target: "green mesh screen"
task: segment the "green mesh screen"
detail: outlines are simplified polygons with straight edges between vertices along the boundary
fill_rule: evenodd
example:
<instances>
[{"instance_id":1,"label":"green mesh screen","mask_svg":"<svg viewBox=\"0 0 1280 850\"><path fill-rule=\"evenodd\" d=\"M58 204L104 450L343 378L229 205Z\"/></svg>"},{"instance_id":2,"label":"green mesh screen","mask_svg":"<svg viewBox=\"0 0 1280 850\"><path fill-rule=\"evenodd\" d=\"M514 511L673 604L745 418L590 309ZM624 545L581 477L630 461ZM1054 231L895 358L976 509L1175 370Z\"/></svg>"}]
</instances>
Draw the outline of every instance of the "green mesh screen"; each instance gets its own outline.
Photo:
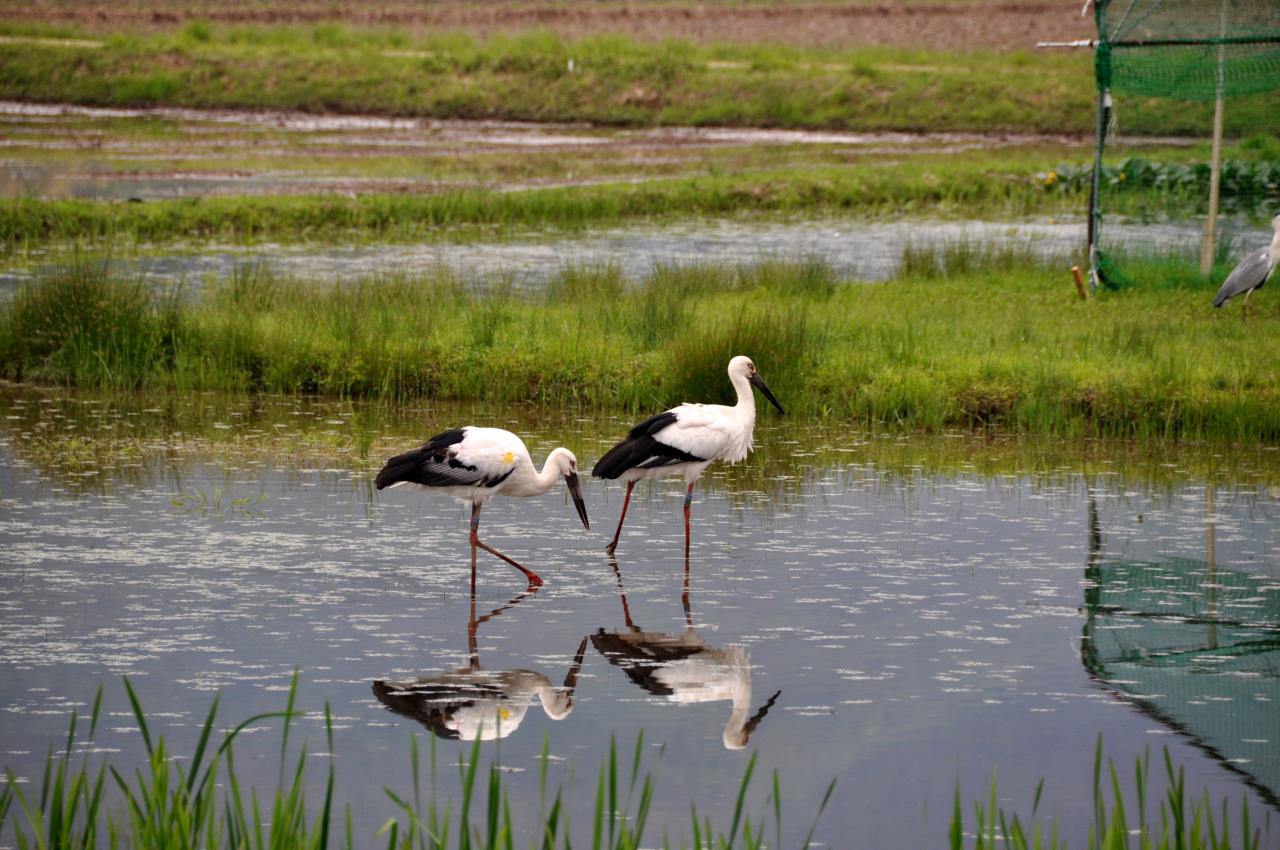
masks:
<instances>
[{"instance_id":1,"label":"green mesh screen","mask_svg":"<svg viewBox=\"0 0 1280 850\"><path fill-rule=\"evenodd\" d=\"M1095 56L1098 86L1118 94L1131 94L1196 101L1213 101L1221 90L1225 98L1268 91L1280 87L1280 4L1274 0L1098 0L1095 10L1099 39Z\"/></svg>"},{"instance_id":2,"label":"green mesh screen","mask_svg":"<svg viewBox=\"0 0 1280 850\"><path fill-rule=\"evenodd\" d=\"M1214 101L1223 98L1227 145L1222 165L1214 276L1229 269L1240 252L1260 246L1269 235L1268 221L1280 208L1280 95L1280 0L1094 0L1098 39L1095 49L1096 80L1099 93L1096 157L1087 177L1091 182L1089 241L1093 283L1114 289L1165 274L1151 269L1179 264L1198 268L1203 218L1207 210L1210 178L1208 142L1212 134ZM1175 136L1202 143L1180 151L1151 142L1161 136Z\"/></svg>"}]
</instances>

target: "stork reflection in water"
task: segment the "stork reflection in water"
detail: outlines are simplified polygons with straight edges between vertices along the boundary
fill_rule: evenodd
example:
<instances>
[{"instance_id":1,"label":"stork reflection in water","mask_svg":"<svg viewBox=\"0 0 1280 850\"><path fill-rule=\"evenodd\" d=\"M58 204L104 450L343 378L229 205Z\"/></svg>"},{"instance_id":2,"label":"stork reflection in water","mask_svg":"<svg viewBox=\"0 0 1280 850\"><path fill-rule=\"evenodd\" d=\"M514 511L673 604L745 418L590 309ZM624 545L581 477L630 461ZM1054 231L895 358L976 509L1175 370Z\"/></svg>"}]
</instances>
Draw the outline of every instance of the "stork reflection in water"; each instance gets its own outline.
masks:
<instances>
[{"instance_id":1,"label":"stork reflection in water","mask_svg":"<svg viewBox=\"0 0 1280 850\"><path fill-rule=\"evenodd\" d=\"M402 682L375 680L372 684L373 695L389 710L417 721L437 737L470 741L506 738L519 727L534 699L538 699L545 713L553 720L564 720L572 711L574 693L587 642L584 636L560 688L541 672L523 669L491 671L482 668L478 660L477 627L529 597L535 591L525 591L497 609L477 619L475 598L473 594L467 633L469 658L468 666L444 674Z\"/></svg>"},{"instance_id":2,"label":"stork reflection in water","mask_svg":"<svg viewBox=\"0 0 1280 850\"><path fill-rule=\"evenodd\" d=\"M752 689L748 654L741 645L730 645L720 648L707 644L693 627L686 572L685 591L682 598L685 616L685 629L677 634L642 630L633 623L617 560L610 559L617 580L626 629L607 632L603 627L590 637L593 646L613 665L621 668L630 680L649 693L677 703L686 704L727 700L733 705L721 738L727 749L743 749L780 694L775 691L754 714L750 714Z\"/></svg>"}]
</instances>

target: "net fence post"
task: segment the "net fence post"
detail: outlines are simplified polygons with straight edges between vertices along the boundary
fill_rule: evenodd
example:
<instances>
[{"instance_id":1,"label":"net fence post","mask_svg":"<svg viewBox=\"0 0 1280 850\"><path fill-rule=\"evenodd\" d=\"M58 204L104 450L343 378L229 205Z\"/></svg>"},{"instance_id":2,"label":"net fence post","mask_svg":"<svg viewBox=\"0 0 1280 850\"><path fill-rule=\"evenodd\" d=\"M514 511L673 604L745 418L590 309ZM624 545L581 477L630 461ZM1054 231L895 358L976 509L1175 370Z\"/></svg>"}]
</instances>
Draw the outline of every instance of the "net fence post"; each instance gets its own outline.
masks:
<instances>
[{"instance_id":1,"label":"net fence post","mask_svg":"<svg viewBox=\"0 0 1280 850\"><path fill-rule=\"evenodd\" d=\"M1101 220L1100 197L1103 152L1112 103L1110 89L1100 89L1098 96L1095 154L1091 178L1087 228L1090 294L1096 294L1099 281L1099 255L1098 246Z\"/></svg>"}]
</instances>

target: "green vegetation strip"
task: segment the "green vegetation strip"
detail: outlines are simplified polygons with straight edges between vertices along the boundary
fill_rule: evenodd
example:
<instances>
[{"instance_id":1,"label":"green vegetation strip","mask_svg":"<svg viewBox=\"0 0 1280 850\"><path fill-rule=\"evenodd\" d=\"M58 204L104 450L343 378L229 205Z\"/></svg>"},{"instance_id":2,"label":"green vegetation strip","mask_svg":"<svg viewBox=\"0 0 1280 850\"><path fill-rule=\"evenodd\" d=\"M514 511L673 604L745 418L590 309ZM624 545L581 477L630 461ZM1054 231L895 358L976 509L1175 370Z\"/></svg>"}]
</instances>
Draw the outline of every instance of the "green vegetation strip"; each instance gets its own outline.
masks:
<instances>
[{"instance_id":1,"label":"green vegetation strip","mask_svg":"<svg viewBox=\"0 0 1280 850\"><path fill-rule=\"evenodd\" d=\"M316 240L330 238L399 240L459 237L457 230L573 229L638 219L695 216L818 214L909 215L919 213L1018 216L1032 213L1082 209L1084 194L1077 188L1046 187L1042 172L1053 163L1032 156L1010 164L991 151L971 155L901 166L870 163L838 168L750 172L745 174L508 192L464 191L428 196L393 195L205 198L126 203L76 200L22 200L0 203L0 244L12 251L57 241L122 239L149 243L181 239L215 239L240 242L262 239Z\"/></svg>"},{"instance_id":2,"label":"green vegetation strip","mask_svg":"<svg viewBox=\"0 0 1280 850\"><path fill-rule=\"evenodd\" d=\"M1038 433L1265 441L1280 440L1280 312L1263 296L1246 323L1234 305L1215 311L1208 304L1223 267L1209 280L1179 264L1130 261L1143 285L1085 302L1079 301L1064 263L1040 265L1026 255L960 244L943 251L908 250L898 279L882 284L845 283L820 262L768 263L742 268L659 268L642 280L627 280L614 268L567 268L541 293L522 293L501 285L484 288L444 272L421 278L367 279L332 285L283 278L264 266L244 266L224 282L210 281L198 297L157 290L92 262L48 274L22 288L0 314L0 363L5 377L107 388L260 391L394 399L464 400L626 411L648 410L686 400L714 401L726 396L725 364L733 354L750 353L793 414L858 422L874 428L996 427Z\"/></svg>"},{"instance_id":3,"label":"green vegetation strip","mask_svg":"<svg viewBox=\"0 0 1280 850\"><path fill-rule=\"evenodd\" d=\"M471 238L551 230L577 230L636 221L660 221L696 217L860 216L881 218L918 216L1017 219L1032 215L1081 214L1088 194L1088 170L1061 164L1053 152L983 150L929 158L914 156L902 162L865 161L843 166L764 170L673 179L501 192L476 189L429 195L397 195L192 198L138 202L22 199L0 203L0 250L11 254L59 243L159 244L175 241L250 243L257 241L391 241ZM1132 171L1144 166L1136 179L1109 178L1109 216L1195 214L1205 201L1197 175L1181 165L1158 166L1133 158L1123 161ZM1280 163L1261 160L1232 166L1252 181L1224 193L1223 206L1264 222L1270 219L1272 205L1280 199ZM1168 171L1188 172L1186 180L1160 179Z\"/></svg>"},{"instance_id":4,"label":"green vegetation strip","mask_svg":"<svg viewBox=\"0 0 1280 850\"><path fill-rule=\"evenodd\" d=\"M350 29L329 24L312 27L211 27L196 21L177 32L110 36L98 47L23 39L0 42L0 97L104 105L262 108L456 118L498 118L537 121L583 121L614 125L717 125L915 131L998 131L1092 133L1095 89L1089 52L927 53L881 48L852 52L783 46L654 44L612 35L571 40L543 31L478 40L468 35L443 33L415 37L390 29ZM1205 134L1212 105L1136 99L1124 102L1128 125L1149 134ZM1234 99L1227 113L1228 134L1276 131L1280 118L1265 96ZM0 32L12 35L77 36L77 32L7 25Z\"/></svg>"},{"instance_id":5,"label":"green vegetation strip","mask_svg":"<svg viewBox=\"0 0 1280 850\"><path fill-rule=\"evenodd\" d=\"M89 755L102 713L103 692L100 686L87 719L87 733L74 710L62 750L49 749L38 790L7 769L0 788L0 834L13 836L19 847L89 850L105 845L151 850L170 848L276 848L280 850L320 850L376 846L362 835L357 841L351 808L335 800L336 769L331 759L323 787L312 778L306 743L289 749L293 721L304 715L296 703L298 677L295 672L283 711L254 715L221 735L215 732L220 699L214 698L189 759L170 753L164 736L153 733L139 696L127 678L123 684L146 752L146 765L135 770ZM383 788L395 812L373 838L391 850L509 850L518 845L549 850L571 847L571 819L563 788L549 788L549 742L544 738L538 774L538 815L535 823L517 825L511 815L511 783L496 760L483 769L479 739L456 761L459 805L438 779L434 737L424 770L416 736L409 736L409 789ZM1103 773L1102 738L1097 741L1093 774L1094 815L1088 846L1106 850L1161 848L1165 850L1259 850L1265 835L1252 823L1246 797L1236 815L1224 798L1217 807L1207 796L1189 797L1182 767L1175 768L1167 746L1162 752L1167 791L1150 817L1148 795L1152 780L1149 753L1134 761L1134 794L1129 798L1113 761ZM643 761L644 733L638 734L628 766L613 739L597 773L590 844L592 850L634 850L645 845L703 850L759 850L782 847L782 784L776 769L758 813L746 804L758 757L754 752L745 766L727 830L690 806L690 843L673 844L666 828L660 845L642 843L650 817L655 783ZM1030 816L1025 820L999 806L994 776L986 800L974 803L973 833L967 834L958 784L947 837L950 850L1059 850L1066 846L1056 819L1047 832L1037 815L1045 784L1042 779L1034 791ZM274 793L261 795L243 780L234 760L240 732L270 720L281 721L278 780ZM831 780L800 848L810 848L818 818L831 800L837 784ZM327 703L324 712L325 751L335 752L333 715ZM324 788L319 804L306 790Z\"/></svg>"}]
</instances>

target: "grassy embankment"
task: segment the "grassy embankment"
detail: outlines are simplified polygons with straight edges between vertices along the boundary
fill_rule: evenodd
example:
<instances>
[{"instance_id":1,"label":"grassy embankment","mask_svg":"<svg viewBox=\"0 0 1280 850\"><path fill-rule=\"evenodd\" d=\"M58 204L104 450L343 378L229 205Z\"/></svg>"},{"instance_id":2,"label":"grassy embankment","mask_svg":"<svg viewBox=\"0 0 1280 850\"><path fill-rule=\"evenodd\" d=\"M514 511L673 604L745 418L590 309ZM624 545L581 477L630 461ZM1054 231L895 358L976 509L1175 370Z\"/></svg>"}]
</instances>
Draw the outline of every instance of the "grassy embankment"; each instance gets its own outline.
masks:
<instances>
[{"instance_id":1,"label":"grassy embankment","mask_svg":"<svg viewBox=\"0 0 1280 850\"><path fill-rule=\"evenodd\" d=\"M153 736L144 710L127 678L125 686L148 759L131 777L107 757L92 765L87 753L75 764L72 748L92 741L101 717L102 691L98 690L84 735L73 712L64 748L47 756L38 794L8 771L0 791L0 835L12 830L19 847L91 848L123 845L145 850L209 847L317 850L371 846L367 837L355 838L351 810L334 799L336 768L331 760L323 787L311 780L305 742L291 767L290 730L296 717L296 674L283 711L253 716L219 737L214 732L219 700L213 701L190 759L172 757L162 736ZM509 810L512 779L504 777L496 761L482 771L478 739L458 764L458 807L437 780L434 738L425 778L415 735L409 739L411 787L400 793L384 788L395 812L374 838L391 850L506 849L525 843L548 850L570 847L571 815L560 790L548 787L548 752L545 740L538 779L539 821L516 825ZM1169 850L1258 850L1265 836L1252 822L1246 798L1236 814L1227 802L1188 797L1182 768L1175 769L1167 747L1162 752L1168 789L1153 818L1149 814L1150 754L1135 760L1133 797L1127 795L1113 761L1103 770L1102 739L1098 740L1093 774L1094 822L1089 826L1090 846L1112 850L1157 847ZM628 766L613 742L597 773L590 846L594 850L632 850L641 846L651 813L653 778L643 766L644 734L640 734ZM660 846L715 850L782 847L782 785L776 770L759 813L750 811L746 801L757 762L753 753L745 768L727 831L691 805L689 843L673 844L666 828ZM1037 816L1045 782L1035 788L1031 811L1025 819L999 805L994 777L986 800L975 802L972 843L967 839L959 786L946 839L950 849L1058 850L1065 847L1056 818L1047 830ZM261 797L239 777L234 756L237 735L246 728L272 719L283 722L277 789ZM832 780L801 847L809 848L817 821L836 789ZM333 717L325 705L325 750L334 753ZM325 788L318 807L308 798L307 787ZM122 817L108 799L118 793L126 803Z\"/></svg>"},{"instance_id":2,"label":"grassy embankment","mask_svg":"<svg viewBox=\"0 0 1280 850\"><path fill-rule=\"evenodd\" d=\"M1035 212L1076 211L1081 205L1079 188L1047 192L1039 173L1052 168L1056 160L1033 156L1011 164L1007 155L979 152L902 167L875 163L794 171L780 170L656 181L498 193L482 189L424 196L398 195L203 198L139 203L25 199L0 204L0 244L13 251L64 240L157 242L176 239L217 239L240 242L268 239L376 238L385 240L430 238L465 230L490 235L516 229L567 229L614 224L628 220L697 216L832 214L856 212L862 215L913 214L1015 216Z\"/></svg>"},{"instance_id":3,"label":"grassy embankment","mask_svg":"<svg viewBox=\"0 0 1280 850\"><path fill-rule=\"evenodd\" d=\"M611 125L714 125L861 130L1021 132L1091 134L1094 120L1092 60L1088 52L924 52L879 47L847 51L774 45L646 43L619 35L569 39L542 30L484 39L461 33L411 34L386 28L346 28L339 25L214 27L196 21L176 31L110 35L94 46L16 39L0 45L0 97L105 105L263 108L455 118L495 118L537 121L581 121ZM1212 105L1136 99L1125 104L1130 126L1154 135L1203 134L1212 112ZM1229 136L1275 131L1280 122L1265 96L1235 99L1226 119ZM82 37L78 32L5 23L0 33Z\"/></svg>"},{"instance_id":4,"label":"grassy embankment","mask_svg":"<svg viewBox=\"0 0 1280 850\"><path fill-rule=\"evenodd\" d=\"M570 230L642 220L661 222L682 217L805 216L1020 218L1032 215L1081 214L1088 196L1089 175L1086 167L1063 165L1061 148L1029 148L963 151L942 156L911 154L895 159L868 157L842 165L800 164L794 167L755 169L729 174L714 170L694 176L502 192L485 189L454 190L431 195L391 194L187 198L140 203L26 198L0 203L0 252L18 253L60 242L129 244L211 240L251 244L257 241L476 239L532 230ZM1208 168L1177 161L1162 163L1132 156L1105 168L1108 215L1195 215L1204 203ZM1258 134L1232 148L1223 208L1265 221L1280 198L1280 142Z\"/></svg>"},{"instance_id":5,"label":"grassy embankment","mask_svg":"<svg viewBox=\"0 0 1280 850\"><path fill-rule=\"evenodd\" d=\"M850 52L781 46L639 42L620 35L572 40L541 31L482 39L456 32L413 36L392 29L350 29L331 24L308 27L213 27L197 22L176 31L108 36L95 46L15 40L0 44L0 97L88 104L260 108L458 118L495 118L537 121L582 121L612 125L720 125L936 132L954 130L1090 133L1094 119L1091 57L1080 53L927 53L878 48ZM1206 106L1144 101L1142 125L1153 135L1199 131L1205 126ZM1277 120L1263 98L1234 101L1227 132L1237 135L1275 128ZM9 35L84 35L11 24L2 28Z\"/></svg>"},{"instance_id":6,"label":"grassy embankment","mask_svg":"<svg viewBox=\"0 0 1280 850\"><path fill-rule=\"evenodd\" d=\"M247 268L193 298L166 294L88 263L25 286L0 315L0 359L5 377L91 386L318 393L356 397L521 402L581 409L641 411L687 399L712 400L725 396L724 364L733 353L751 353L794 413L893 428L997 427L1039 433L1275 441L1280 435L1280 314L1262 297L1250 322L1240 321L1236 304L1217 312L1208 305L1214 284L1179 267L1139 266L1144 286L1080 303L1063 265L1038 264L1016 252L1000 254L959 245L945 252L908 251L900 278L883 284L844 284L822 263L769 263L743 269L663 268L641 281L627 281L614 269L566 269L544 293L522 294L503 286L481 291L445 273L421 279L382 279L324 285L282 278L263 268Z\"/></svg>"}]
</instances>

